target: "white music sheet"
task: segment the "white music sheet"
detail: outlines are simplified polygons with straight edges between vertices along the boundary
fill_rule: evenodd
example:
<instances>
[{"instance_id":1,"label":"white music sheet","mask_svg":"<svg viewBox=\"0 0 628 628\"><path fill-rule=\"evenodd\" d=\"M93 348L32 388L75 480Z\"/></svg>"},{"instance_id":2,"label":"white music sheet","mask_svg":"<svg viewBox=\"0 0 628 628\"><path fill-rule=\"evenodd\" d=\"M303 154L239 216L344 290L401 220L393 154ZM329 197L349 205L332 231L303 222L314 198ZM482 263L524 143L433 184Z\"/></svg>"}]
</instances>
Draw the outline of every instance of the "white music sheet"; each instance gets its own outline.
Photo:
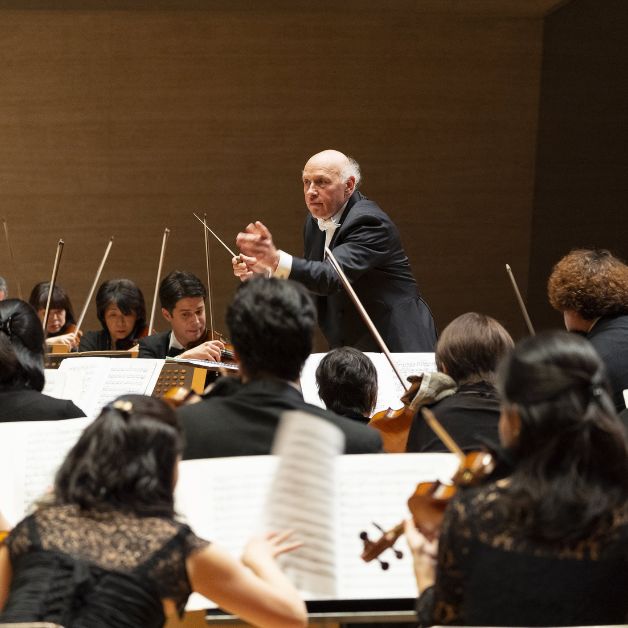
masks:
<instances>
[{"instance_id":1,"label":"white music sheet","mask_svg":"<svg viewBox=\"0 0 628 628\"><path fill-rule=\"evenodd\" d=\"M385 355L381 353L366 352L365 354L372 360L378 375L378 396L375 409L375 413L388 408L399 408L403 406L400 399L404 392L404 388L389 363ZM436 372L434 353L391 353L392 360L405 382L408 375L420 375L425 372ZM321 360L327 354L321 353L309 355L302 371L300 381L301 387L305 401L320 407L325 407L324 402L319 398L315 374L317 368Z\"/></svg>"},{"instance_id":2,"label":"white music sheet","mask_svg":"<svg viewBox=\"0 0 628 628\"><path fill-rule=\"evenodd\" d=\"M122 394L152 394L165 360L128 358L81 357L79 358L69 358L62 361L56 373L46 370L46 385L43 392L57 398L70 399L90 417L98 416L103 406Z\"/></svg>"}]
</instances>

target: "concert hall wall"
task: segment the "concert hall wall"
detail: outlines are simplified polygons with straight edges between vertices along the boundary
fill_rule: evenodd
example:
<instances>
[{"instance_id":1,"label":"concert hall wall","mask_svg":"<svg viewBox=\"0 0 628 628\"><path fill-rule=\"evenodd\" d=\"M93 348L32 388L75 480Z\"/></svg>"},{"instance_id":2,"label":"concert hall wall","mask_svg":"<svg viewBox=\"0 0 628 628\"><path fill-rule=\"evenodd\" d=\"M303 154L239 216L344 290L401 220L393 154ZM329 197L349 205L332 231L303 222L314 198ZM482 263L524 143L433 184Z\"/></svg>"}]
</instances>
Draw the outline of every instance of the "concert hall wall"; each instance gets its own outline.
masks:
<instances>
[{"instance_id":1,"label":"concert hall wall","mask_svg":"<svg viewBox=\"0 0 628 628\"><path fill-rule=\"evenodd\" d=\"M566 172L579 157L563 139L581 128L576 110L568 113L560 136L552 127L570 93L581 94L587 118L587 142L594 146L592 176L602 173L606 164L601 138L591 137L607 124L590 119L599 114L619 117L619 100L603 82L621 73L594 72L594 61L580 77L560 54L562 14L587 0L483 0L472 3L400 0L394 3L357 1L305 3L234 0L124 0L97 3L41 0L28 3L0 1L0 215L7 217L23 293L50 275L57 239L66 241L59 278L80 310L109 237L116 238L103 278L128 277L140 283L150 307L163 228L172 229L164 269L185 268L205 277L202 230L191 212L207 212L209 224L233 246L236 233L250 221L260 219L272 230L278 246L299 254L305 213L299 171L310 154L331 146L354 156L363 168L363 192L381 204L399 226L421 290L432 307L440 327L463 311L476 310L498 317L518 336L524 330L503 266L510 262L525 295L530 271L535 299L560 243L568 246L561 220L545 217L556 208L579 200L584 169ZM213 288L217 327L223 327L224 310L238 282L231 276L229 255L212 242ZM13 295L17 290L5 245L0 244L0 274L8 278ZM565 198L557 199L556 178L582 180ZM582 81L605 93L603 112L597 110ZM86 327L97 325L93 306ZM545 22L552 24L551 37L544 33ZM605 55L586 49L601 62ZM543 58L543 41L552 57ZM606 190L610 208L614 191Z\"/></svg>"}]
</instances>

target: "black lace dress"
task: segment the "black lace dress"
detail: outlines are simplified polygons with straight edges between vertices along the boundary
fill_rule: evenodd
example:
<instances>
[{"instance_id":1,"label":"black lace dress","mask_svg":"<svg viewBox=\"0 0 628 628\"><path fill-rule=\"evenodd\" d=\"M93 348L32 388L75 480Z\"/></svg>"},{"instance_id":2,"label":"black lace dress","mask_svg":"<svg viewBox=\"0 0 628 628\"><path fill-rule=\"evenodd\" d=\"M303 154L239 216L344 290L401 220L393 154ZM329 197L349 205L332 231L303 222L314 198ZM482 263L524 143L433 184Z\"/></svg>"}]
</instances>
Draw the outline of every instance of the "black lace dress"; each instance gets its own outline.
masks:
<instances>
[{"instance_id":1,"label":"black lace dress","mask_svg":"<svg viewBox=\"0 0 628 628\"><path fill-rule=\"evenodd\" d=\"M447 508L439 545L438 567L435 585L425 590L417 602L420 625L445 624L486 626L547 626L625 624L628 616L628 504L610 515L608 521L588 537L578 542L546 545L523 538L515 527L507 525L497 514L495 506L502 496L507 481L502 480L481 488L461 491Z\"/></svg>"},{"instance_id":2,"label":"black lace dress","mask_svg":"<svg viewBox=\"0 0 628 628\"><path fill-rule=\"evenodd\" d=\"M150 628L162 626L165 622L162 600L172 600L181 613L191 591L185 564L187 556L193 551L206 546L207 542L195 536L188 526L167 518L153 517L139 517L115 511L83 514L76 506L49 506L41 509L18 524L7 539L13 573L9 597L4 610L0 615L0 622L50 621L72 628Z\"/></svg>"}]
</instances>

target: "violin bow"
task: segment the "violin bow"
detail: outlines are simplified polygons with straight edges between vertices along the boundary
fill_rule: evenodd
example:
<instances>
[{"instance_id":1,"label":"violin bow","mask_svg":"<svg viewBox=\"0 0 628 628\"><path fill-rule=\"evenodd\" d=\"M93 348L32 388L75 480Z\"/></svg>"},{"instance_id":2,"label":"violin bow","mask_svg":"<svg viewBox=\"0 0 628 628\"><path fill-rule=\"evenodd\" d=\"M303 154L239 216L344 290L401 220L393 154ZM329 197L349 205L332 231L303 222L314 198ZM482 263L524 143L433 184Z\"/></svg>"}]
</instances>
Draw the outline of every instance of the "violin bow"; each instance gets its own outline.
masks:
<instances>
[{"instance_id":1,"label":"violin bow","mask_svg":"<svg viewBox=\"0 0 628 628\"><path fill-rule=\"evenodd\" d=\"M75 334L79 332L84 320L90 303L103 269L108 257L113 244L114 237L111 236L93 282L79 318L76 325Z\"/></svg>"},{"instance_id":2,"label":"violin bow","mask_svg":"<svg viewBox=\"0 0 628 628\"><path fill-rule=\"evenodd\" d=\"M408 392L408 386L392 359L392 357L383 339L362 304L337 260L327 245L325 248L325 254L331 265L338 275L344 287L358 311L361 317L389 362L393 370L405 391Z\"/></svg>"},{"instance_id":3,"label":"violin bow","mask_svg":"<svg viewBox=\"0 0 628 628\"><path fill-rule=\"evenodd\" d=\"M64 246L64 242L63 239L59 239L56 252L55 259L53 265L52 274L50 282L43 321L43 326L44 336L47 336L47 326L49 317L50 307L59 267Z\"/></svg>"},{"instance_id":4,"label":"violin bow","mask_svg":"<svg viewBox=\"0 0 628 628\"><path fill-rule=\"evenodd\" d=\"M202 219L195 213L193 213L194 217L202 224L207 231L213 235L216 240L230 253L232 257L238 257L225 243L206 223L207 222Z\"/></svg>"},{"instance_id":5,"label":"violin bow","mask_svg":"<svg viewBox=\"0 0 628 628\"><path fill-rule=\"evenodd\" d=\"M7 247L9 252L13 276L15 277L15 281L17 285L18 298L23 299L21 287L21 283L18 276L13 252L10 241L9 234L8 223L6 219L2 218L3 225Z\"/></svg>"},{"instance_id":6,"label":"violin bow","mask_svg":"<svg viewBox=\"0 0 628 628\"><path fill-rule=\"evenodd\" d=\"M148 334L151 335L152 333L156 309L157 298L163 264L167 242L170 232L169 228L165 227L163 235L162 242L156 278L150 317L148 330Z\"/></svg>"},{"instance_id":7,"label":"violin bow","mask_svg":"<svg viewBox=\"0 0 628 628\"><path fill-rule=\"evenodd\" d=\"M205 228L203 231L204 235L205 258L206 264L207 284L208 304L210 319L210 328L211 340L215 340L213 317L213 302L211 276L211 265L209 244L208 237L207 214L204 212L203 224Z\"/></svg>"},{"instance_id":8,"label":"violin bow","mask_svg":"<svg viewBox=\"0 0 628 628\"><path fill-rule=\"evenodd\" d=\"M505 268L510 280L517 300L522 314L529 332L531 336L535 336L535 331L523 300L516 281L510 265L506 263Z\"/></svg>"}]
</instances>

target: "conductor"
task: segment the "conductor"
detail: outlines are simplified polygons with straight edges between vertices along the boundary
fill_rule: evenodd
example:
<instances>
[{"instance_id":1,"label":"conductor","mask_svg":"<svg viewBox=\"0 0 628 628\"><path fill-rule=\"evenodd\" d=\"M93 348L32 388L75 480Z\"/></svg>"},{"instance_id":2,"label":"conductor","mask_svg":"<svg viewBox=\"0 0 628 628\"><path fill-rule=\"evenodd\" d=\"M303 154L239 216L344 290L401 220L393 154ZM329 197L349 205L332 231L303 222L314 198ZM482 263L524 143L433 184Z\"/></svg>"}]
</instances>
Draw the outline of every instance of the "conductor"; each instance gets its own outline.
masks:
<instances>
[{"instance_id":1,"label":"conductor","mask_svg":"<svg viewBox=\"0 0 628 628\"><path fill-rule=\"evenodd\" d=\"M304 257L296 257L276 248L271 232L259 221L248 225L244 231L238 234L236 242L241 252L240 256L232 260L235 275L243 281L258 273L270 272L277 277L295 280L305 285L316 298L319 323L330 347L352 346L364 351L380 350L345 292L335 271L324 257L325 245L330 248L389 349L394 352L432 352L436 339L435 325L429 308L421 296L415 281L396 226L380 207L359 192L360 168L355 160L336 150L325 150L310 158L303 169L302 178L305 202L309 211L304 230Z\"/></svg>"}]
</instances>

